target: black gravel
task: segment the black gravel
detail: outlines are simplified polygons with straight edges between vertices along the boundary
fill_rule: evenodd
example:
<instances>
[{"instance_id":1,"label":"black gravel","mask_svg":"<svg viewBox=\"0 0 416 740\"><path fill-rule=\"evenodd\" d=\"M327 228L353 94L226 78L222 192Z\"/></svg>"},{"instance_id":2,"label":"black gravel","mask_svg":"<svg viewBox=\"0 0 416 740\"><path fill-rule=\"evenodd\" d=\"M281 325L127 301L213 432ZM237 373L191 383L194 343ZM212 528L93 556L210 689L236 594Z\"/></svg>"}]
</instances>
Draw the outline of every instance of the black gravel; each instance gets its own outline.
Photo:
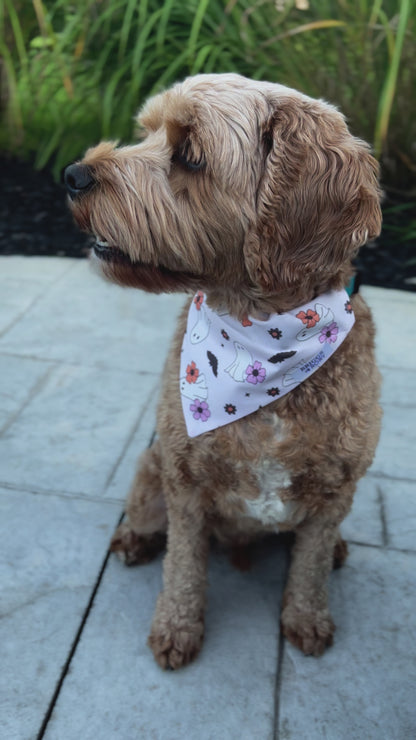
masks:
<instances>
[{"instance_id":1,"label":"black gravel","mask_svg":"<svg viewBox=\"0 0 416 740\"><path fill-rule=\"evenodd\" d=\"M75 225L66 203L66 192L62 184L57 184L50 173L46 171L35 171L30 165L18 161L0 160L0 255L21 255L62 256L83 258L87 255L90 238L80 232Z\"/></svg>"},{"instance_id":2,"label":"black gravel","mask_svg":"<svg viewBox=\"0 0 416 740\"><path fill-rule=\"evenodd\" d=\"M35 171L29 164L14 160L0 159L0 255L16 254L21 255L63 256L79 258L85 258L92 239L77 231L67 207L64 187L56 182L48 171ZM416 291L416 243L402 243L395 241L386 229L374 245L367 245L361 249L357 263L362 283L411 291ZM400 214L396 217L399 223L403 221L404 215Z\"/></svg>"}]
</instances>

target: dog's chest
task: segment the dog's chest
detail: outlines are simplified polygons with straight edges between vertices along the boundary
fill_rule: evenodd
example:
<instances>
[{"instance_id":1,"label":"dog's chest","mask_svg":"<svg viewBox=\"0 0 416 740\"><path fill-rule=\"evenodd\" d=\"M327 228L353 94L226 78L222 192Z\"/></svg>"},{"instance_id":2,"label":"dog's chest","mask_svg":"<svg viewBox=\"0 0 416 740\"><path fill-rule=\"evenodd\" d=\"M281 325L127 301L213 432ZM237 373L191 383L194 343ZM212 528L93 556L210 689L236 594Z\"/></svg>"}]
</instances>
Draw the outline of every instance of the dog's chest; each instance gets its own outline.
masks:
<instances>
[{"instance_id":1,"label":"dog's chest","mask_svg":"<svg viewBox=\"0 0 416 740\"><path fill-rule=\"evenodd\" d=\"M238 479L238 486L239 512L237 516L239 520L240 526L263 530L278 531L282 525L290 525L293 521L296 513L294 501L290 500L291 476L283 461L279 456L279 443L283 442L285 437L285 429L280 419L273 413L268 414L264 409L267 425L270 429L270 438L265 440L263 435L259 434L258 440L258 446L251 460L237 462L235 468ZM256 444L251 436L251 442L254 448Z\"/></svg>"},{"instance_id":2,"label":"dog's chest","mask_svg":"<svg viewBox=\"0 0 416 740\"><path fill-rule=\"evenodd\" d=\"M291 481L289 474L277 460L271 460L267 459L258 464L250 466L250 472L256 483L258 495L255 499L245 499L245 515L255 520L264 527L278 530L280 525L287 523L292 519L294 508L293 501L284 501L282 497L285 491L290 487Z\"/></svg>"}]
</instances>

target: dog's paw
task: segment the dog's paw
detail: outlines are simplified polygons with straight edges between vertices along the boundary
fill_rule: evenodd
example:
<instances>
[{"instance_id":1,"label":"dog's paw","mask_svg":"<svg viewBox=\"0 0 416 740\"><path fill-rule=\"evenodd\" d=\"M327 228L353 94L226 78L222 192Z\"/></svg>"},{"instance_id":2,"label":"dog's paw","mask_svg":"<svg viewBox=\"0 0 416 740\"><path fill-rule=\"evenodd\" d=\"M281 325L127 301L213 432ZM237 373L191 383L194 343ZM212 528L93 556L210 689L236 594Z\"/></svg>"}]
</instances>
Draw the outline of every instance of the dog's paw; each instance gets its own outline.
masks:
<instances>
[{"instance_id":1,"label":"dog's paw","mask_svg":"<svg viewBox=\"0 0 416 740\"><path fill-rule=\"evenodd\" d=\"M204 633L204 624L202 619L196 622L188 624L184 623L180 626L164 625L154 622L151 633L148 639L148 643L152 650L157 663L164 669L171 669L175 670L188 664L193 661L201 649Z\"/></svg>"},{"instance_id":2,"label":"dog's paw","mask_svg":"<svg viewBox=\"0 0 416 740\"><path fill-rule=\"evenodd\" d=\"M115 553L126 565L133 565L144 564L149 562L156 557L159 552L165 547L166 537L165 533L156 533L149 535L138 535L131 529L128 523L123 523L118 528L113 536L110 546L110 550Z\"/></svg>"},{"instance_id":3,"label":"dog's paw","mask_svg":"<svg viewBox=\"0 0 416 740\"><path fill-rule=\"evenodd\" d=\"M281 616L281 622L283 634L293 645L299 649L306 655L311 655L318 657L324 653L325 649L333 644L333 638L335 626L327 609L304 611L300 609L293 604L288 604L283 610Z\"/></svg>"}]
</instances>

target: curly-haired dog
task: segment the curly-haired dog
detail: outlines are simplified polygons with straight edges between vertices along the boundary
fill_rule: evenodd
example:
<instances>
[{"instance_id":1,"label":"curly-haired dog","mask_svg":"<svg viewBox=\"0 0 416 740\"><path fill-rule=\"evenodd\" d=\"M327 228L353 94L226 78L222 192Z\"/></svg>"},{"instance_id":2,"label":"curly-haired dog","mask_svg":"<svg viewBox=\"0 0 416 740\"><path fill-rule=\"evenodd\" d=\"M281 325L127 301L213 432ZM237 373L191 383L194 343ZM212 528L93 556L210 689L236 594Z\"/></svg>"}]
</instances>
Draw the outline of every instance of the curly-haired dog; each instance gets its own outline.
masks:
<instances>
[{"instance_id":1,"label":"curly-haired dog","mask_svg":"<svg viewBox=\"0 0 416 740\"><path fill-rule=\"evenodd\" d=\"M350 135L341 114L329 105L282 86L229 74L195 76L148 101L139 117L146 134L142 142L120 148L108 141L88 150L83 161L67 168L65 176L74 217L81 228L97 236L92 257L108 280L154 292L186 291L193 294L180 318L166 366L157 422L158 438L142 458L128 501L127 520L114 535L112 547L127 563L145 563L163 547L167 532L168 545L164 563L164 587L157 603L149 643L160 666L178 668L196 657L203 640L206 569L210 534L225 542L243 544L263 533L292 530L296 537L281 618L284 635L307 654L320 655L332 642L334 627L328 608L326 586L332 563L343 561L347 550L337 528L350 509L356 484L371 463L378 438L381 413L378 404L379 375L374 362L372 319L363 297L343 292L352 275L351 261L361 244L381 231L377 165L366 144Z\"/></svg>"}]
</instances>

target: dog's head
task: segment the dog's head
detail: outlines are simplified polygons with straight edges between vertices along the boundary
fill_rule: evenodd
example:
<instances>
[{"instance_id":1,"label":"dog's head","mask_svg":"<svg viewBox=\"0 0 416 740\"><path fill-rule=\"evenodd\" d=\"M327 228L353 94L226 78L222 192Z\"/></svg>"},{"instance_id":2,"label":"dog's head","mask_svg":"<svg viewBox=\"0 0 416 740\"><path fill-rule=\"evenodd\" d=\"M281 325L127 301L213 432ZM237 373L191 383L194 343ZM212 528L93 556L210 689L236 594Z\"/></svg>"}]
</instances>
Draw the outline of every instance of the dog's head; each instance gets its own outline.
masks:
<instances>
[{"instance_id":1,"label":"dog's head","mask_svg":"<svg viewBox=\"0 0 416 740\"><path fill-rule=\"evenodd\" d=\"M87 151L83 160L68 167L65 176L74 216L81 228L96 235L95 258L106 278L155 292L202 288L212 294L214 302L232 304L238 312L260 306L283 310L326 290L342 286L347 278L351 259L366 240L380 232L381 217L377 179L378 167L366 144L349 133L342 115L334 107L277 84L253 82L235 74L196 76L149 100L138 117L146 137L135 145L117 148L114 143L104 142Z\"/></svg>"}]
</instances>

